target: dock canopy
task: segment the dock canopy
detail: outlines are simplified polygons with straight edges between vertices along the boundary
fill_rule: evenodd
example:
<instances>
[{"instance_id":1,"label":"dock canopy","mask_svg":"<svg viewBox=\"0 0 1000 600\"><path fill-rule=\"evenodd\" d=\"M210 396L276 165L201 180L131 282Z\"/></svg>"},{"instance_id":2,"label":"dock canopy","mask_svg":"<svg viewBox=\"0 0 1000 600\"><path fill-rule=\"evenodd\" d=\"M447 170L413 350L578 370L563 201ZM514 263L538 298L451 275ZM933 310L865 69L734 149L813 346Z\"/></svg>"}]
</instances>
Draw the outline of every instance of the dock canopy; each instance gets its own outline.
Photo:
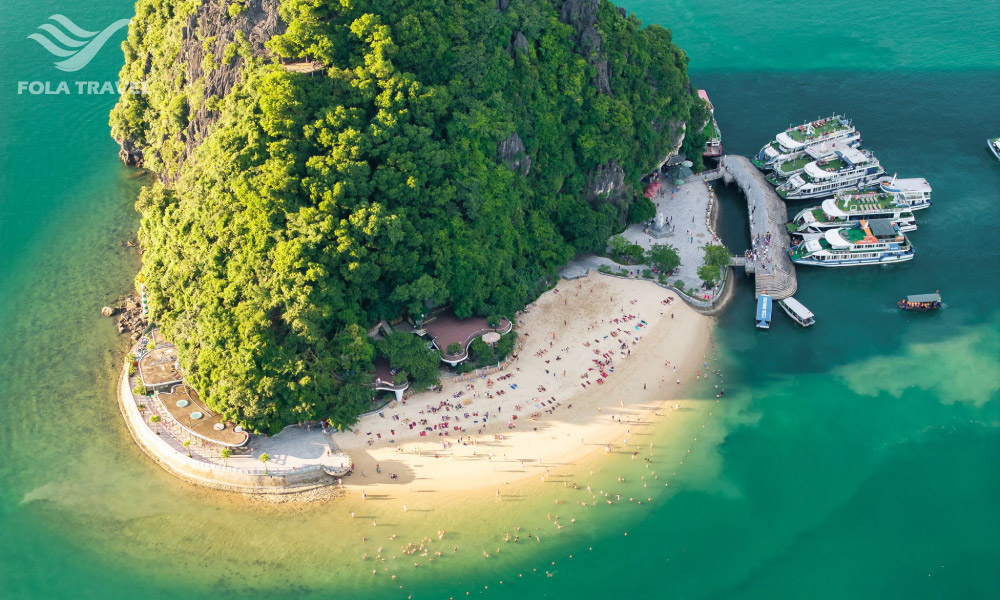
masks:
<instances>
[{"instance_id":1,"label":"dock canopy","mask_svg":"<svg viewBox=\"0 0 1000 600\"><path fill-rule=\"evenodd\" d=\"M941 302L941 298L940 294L936 293L926 294L907 295L907 302L914 303L926 303Z\"/></svg>"}]
</instances>

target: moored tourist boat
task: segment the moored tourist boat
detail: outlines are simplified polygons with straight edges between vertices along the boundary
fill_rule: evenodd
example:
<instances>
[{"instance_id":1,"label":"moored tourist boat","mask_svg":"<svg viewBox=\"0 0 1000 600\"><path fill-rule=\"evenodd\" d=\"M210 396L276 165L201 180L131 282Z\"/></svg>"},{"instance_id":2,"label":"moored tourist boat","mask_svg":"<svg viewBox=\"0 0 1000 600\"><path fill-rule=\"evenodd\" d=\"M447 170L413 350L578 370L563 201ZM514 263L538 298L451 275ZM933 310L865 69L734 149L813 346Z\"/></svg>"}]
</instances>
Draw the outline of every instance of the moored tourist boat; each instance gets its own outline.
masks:
<instances>
[{"instance_id":1,"label":"moored tourist boat","mask_svg":"<svg viewBox=\"0 0 1000 600\"><path fill-rule=\"evenodd\" d=\"M809 327L815 323L815 319L814 314L801 303L792 297L781 299L778 303L787 315L802 327Z\"/></svg>"},{"instance_id":2,"label":"moored tourist boat","mask_svg":"<svg viewBox=\"0 0 1000 600\"><path fill-rule=\"evenodd\" d=\"M941 297L939 293L927 294L909 295L904 299L896 303L899 309L912 311L927 311L941 309Z\"/></svg>"},{"instance_id":3,"label":"moored tourist boat","mask_svg":"<svg viewBox=\"0 0 1000 600\"><path fill-rule=\"evenodd\" d=\"M832 115L827 118L805 123L796 127L790 127L776 136L774 140L763 147L751 160L755 166L766 171L771 170L779 163L800 158L812 147L836 142L849 146L858 146L861 141L861 135L855 128L851 121L839 115Z\"/></svg>"},{"instance_id":4,"label":"moored tourist boat","mask_svg":"<svg viewBox=\"0 0 1000 600\"><path fill-rule=\"evenodd\" d=\"M989 148L996 158L1000 161L1000 137L996 137L987 140Z\"/></svg>"},{"instance_id":5,"label":"moored tourist boat","mask_svg":"<svg viewBox=\"0 0 1000 600\"><path fill-rule=\"evenodd\" d=\"M708 135L703 153L703 157L710 158L720 157L722 153L721 142L721 131L714 116L714 108L705 90L698 89L698 96L705 101L709 107L710 114L704 129Z\"/></svg>"},{"instance_id":6,"label":"moored tourist boat","mask_svg":"<svg viewBox=\"0 0 1000 600\"><path fill-rule=\"evenodd\" d=\"M757 299L755 322L757 328L765 329L769 329L772 316L772 297L765 292L762 292Z\"/></svg>"},{"instance_id":7,"label":"moored tourist boat","mask_svg":"<svg viewBox=\"0 0 1000 600\"><path fill-rule=\"evenodd\" d=\"M836 153L853 147L849 144L836 141L828 143L826 142L808 147L804 152L798 153L797 157L787 159L776 162L773 168L766 178L772 185L779 186L784 181L796 174L801 173L810 162L836 158Z\"/></svg>"},{"instance_id":8,"label":"moored tourist boat","mask_svg":"<svg viewBox=\"0 0 1000 600\"><path fill-rule=\"evenodd\" d=\"M814 234L788 250L789 255L793 263L826 267L840 267L895 263L911 260L914 255L914 249L905 234L901 232L887 218L868 221L862 220L850 227L828 230L821 234Z\"/></svg>"},{"instance_id":9,"label":"moored tourist boat","mask_svg":"<svg viewBox=\"0 0 1000 600\"><path fill-rule=\"evenodd\" d=\"M847 226L856 221L872 219L888 219L902 232L909 232L918 229L912 207L907 205L902 195L880 191L869 191L862 193L840 193L836 198L824 200L821 205L801 210L786 226L791 235L804 235ZM929 205L929 201L919 207L923 208Z\"/></svg>"},{"instance_id":10,"label":"moored tourist boat","mask_svg":"<svg viewBox=\"0 0 1000 600\"><path fill-rule=\"evenodd\" d=\"M837 151L835 157L808 163L801 172L791 177L775 189L778 195L786 200L797 200L830 197L841 191L852 189L860 190L875 184L886 173L878 161L871 152L854 148L848 148Z\"/></svg>"}]
</instances>

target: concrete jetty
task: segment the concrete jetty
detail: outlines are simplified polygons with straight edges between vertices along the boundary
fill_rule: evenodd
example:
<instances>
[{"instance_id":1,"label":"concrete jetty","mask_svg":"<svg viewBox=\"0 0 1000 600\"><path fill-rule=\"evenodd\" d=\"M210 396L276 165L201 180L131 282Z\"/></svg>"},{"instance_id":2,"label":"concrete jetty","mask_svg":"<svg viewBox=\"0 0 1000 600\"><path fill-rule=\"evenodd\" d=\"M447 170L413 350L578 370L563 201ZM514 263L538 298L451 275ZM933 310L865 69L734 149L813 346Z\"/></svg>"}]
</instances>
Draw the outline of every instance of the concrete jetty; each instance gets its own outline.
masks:
<instances>
[{"instance_id":1,"label":"concrete jetty","mask_svg":"<svg viewBox=\"0 0 1000 600\"><path fill-rule=\"evenodd\" d=\"M776 300L793 296L797 289L795 268L788 254L790 237L785 226L787 219L787 210L784 203L761 173L745 156L726 155L721 158L719 168L703 174L705 180L722 179L727 183L737 183L747 200L751 238L753 242L749 260L743 257L734 257L733 266L743 266L748 275L753 274L755 278L755 297L766 291Z\"/></svg>"}]
</instances>

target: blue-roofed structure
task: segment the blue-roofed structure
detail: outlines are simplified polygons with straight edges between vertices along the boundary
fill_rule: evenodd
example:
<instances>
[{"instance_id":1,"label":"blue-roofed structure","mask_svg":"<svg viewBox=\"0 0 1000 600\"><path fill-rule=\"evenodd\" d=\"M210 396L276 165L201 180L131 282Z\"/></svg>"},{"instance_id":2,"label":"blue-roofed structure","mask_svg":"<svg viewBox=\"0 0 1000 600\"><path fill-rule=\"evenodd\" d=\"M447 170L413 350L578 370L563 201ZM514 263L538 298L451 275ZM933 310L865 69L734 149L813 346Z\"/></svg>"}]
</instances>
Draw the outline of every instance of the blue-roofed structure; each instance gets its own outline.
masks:
<instances>
[{"instance_id":1,"label":"blue-roofed structure","mask_svg":"<svg viewBox=\"0 0 1000 600\"><path fill-rule=\"evenodd\" d=\"M769 329L772 316L772 299L767 293L761 293L757 299L757 304L755 322L757 328Z\"/></svg>"}]
</instances>

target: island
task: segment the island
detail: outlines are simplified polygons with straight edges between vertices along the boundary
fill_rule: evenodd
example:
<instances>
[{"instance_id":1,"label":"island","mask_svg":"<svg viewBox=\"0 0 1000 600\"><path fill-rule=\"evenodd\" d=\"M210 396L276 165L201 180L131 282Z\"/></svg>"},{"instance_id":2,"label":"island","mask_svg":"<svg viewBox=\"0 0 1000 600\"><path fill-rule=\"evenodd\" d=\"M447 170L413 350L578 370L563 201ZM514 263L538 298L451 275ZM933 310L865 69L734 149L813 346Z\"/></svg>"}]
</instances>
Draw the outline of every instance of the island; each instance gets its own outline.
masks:
<instances>
[{"instance_id":1,"label":"island","mask_svg":"<svg viewBox=\"0 0 1000 600\"><path fill-rule=\"evenodd\" d=\"M150 329L139 339L119 390L124 413L148 428L153 406L177 423L181 454L197 455L180 437L195 435L207 463L259 460L252 475L271 475L264 443L237 444L231 433L276 436L288 426L338 432L329 457L345 448L387 445L393 430L429 434L411 409L387 433L359 425L359 418L387 419L386 406L440 405L440 394L474 401L461 425L450 425L447 436L494 435L518 419L543 419L558 407L584 406L594 379L608 380L599 362L630 359L647 330L679 347L678 365L700 355L709 328L671 292L651 283L603 278L574 284L558 275L575 256L606 252L613 234L655 219L655 205L643 195L651 175L680 152L700 171L714 116L686 75L687 57L663 26L647 26L605 0L354 2L140 0L124 46L123 81L142 81L146 94L122 94L109 121L123 161L153 173L137 201L143 262L137 281ZM545 371L567 389L555 397L528 375L530 393L501 416L493 400L495 382L523 368L524 352L558 354L566 368ZM664 358L643 350L632 368L660 390ZM719 291L729 254L706 251L706 270L699 275ZM160 362L168 379L159 386L143 384L143 362ZM646 247L660 263L659 280L669 288L670 247ZM547 305L543 328L532 327L532 316ZM602 303L570 314L586 300L585 291ZM607 335L628 346L598 349ZM192 408L208 426L190 424ZM573 340L561 354L554 345Z\"/></svg>"}]
</instances>

